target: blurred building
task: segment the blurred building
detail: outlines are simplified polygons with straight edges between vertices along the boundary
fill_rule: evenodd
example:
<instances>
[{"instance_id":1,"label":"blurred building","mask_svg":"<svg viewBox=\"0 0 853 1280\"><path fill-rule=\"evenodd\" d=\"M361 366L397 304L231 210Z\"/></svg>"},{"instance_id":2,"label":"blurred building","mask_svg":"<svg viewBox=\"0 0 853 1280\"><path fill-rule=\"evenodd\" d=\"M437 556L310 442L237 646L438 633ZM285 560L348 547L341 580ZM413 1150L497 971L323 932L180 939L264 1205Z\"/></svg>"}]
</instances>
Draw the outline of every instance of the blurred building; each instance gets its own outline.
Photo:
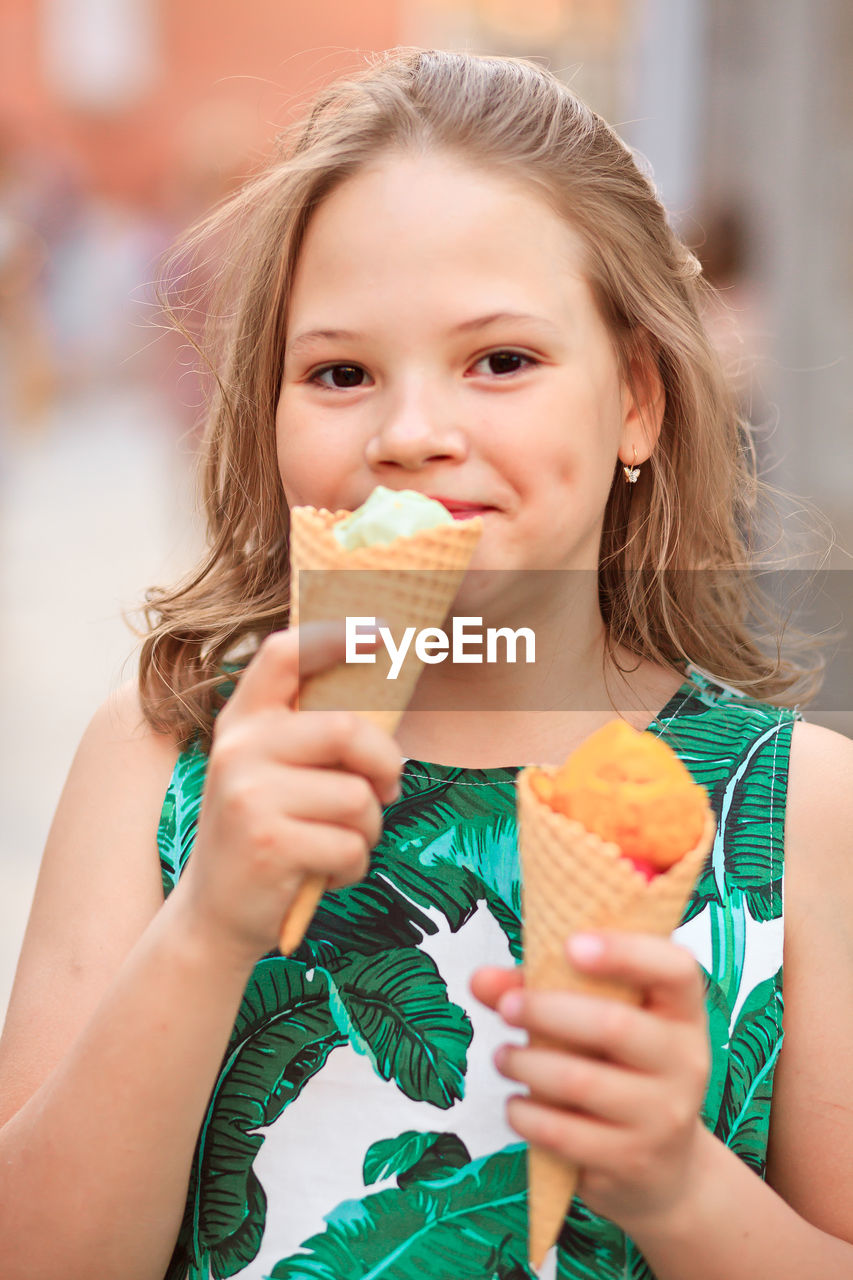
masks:
<instances>
[{"instance_id":1,"label":"blurred building","mask_svg":"<svg viewBox=\"0 0 853 1280\"><path fill-rule=\"evenodd\" d=\"M703 143L702 199L704 209L731 210L741 224L743 265L760 293L766 355L760 375L770 426L779 425L768 447L780 461L778 481L820 502L834 520L849 551L853 551L853 463L850 353L853 348L853 251L849 229L853 222L853 92L849 71L853 49L853 7L844 0L785 0L782 4L759 0L745 6L732 0L716 0L707 7L708 108Z\"/></svg>"},{"instance_id":2,"label":"blurred building","mask_svg":"<svg viewBox=\"0 0 853 1280\"><path fill-rule=\"evenodd\" d=\"M159 208L183 175L201 184L202 174L184 172L193 165L206 168L205 178L217 196L215 177L225 183L263 156L277 130L303 97L358 60L359 52L395 45L398 38L398 0L362 0L356 5L320 0L298 5L275 0L91 0L2 0L0 7L0 122L24 144L62 157L89 191L135 205Z\"/></svg>"},{"instance_id":3,"label":"blurred building","mask_svg":"<svg viewBox=\"0 0 853 1280\"><path fill-rule=\"evenodd\" d=\"M356 6L326 0L299 7L271 0L61 0L0 0L0 413L22 425L42 419L51 402L99 384L134 379L158 383L188 424L197 420L202 399L189 349L161 333L153 286L160 258L177 233L228 193L267 157L277 132L298 114L301 101L329 78L360 63L363 53L398 42L398 0L368 0ZM3 311L3 242L32 243L30 257L44 263Z\"/></svg>"},{"instance_id":4,"label":"blurred building","mask_svg":"<svg viewBox=\"0 0 853 1280\"><path fill-rule=\"evenodd\" d=\"M844 0L651 0L409 0L407 39L541 58L568 81L652 166L655 182L679 232L697 252L722 292L722 306L707 320L726 357L756 429L757 445L772 482L811 499L827 512L848 552L853 554L853 449L850 444L853 395L849 361L853 340L853 90L849 70L853 49L853 5ZM850 568L849 555L836 562Z\"/></svg>"}]
</instances>

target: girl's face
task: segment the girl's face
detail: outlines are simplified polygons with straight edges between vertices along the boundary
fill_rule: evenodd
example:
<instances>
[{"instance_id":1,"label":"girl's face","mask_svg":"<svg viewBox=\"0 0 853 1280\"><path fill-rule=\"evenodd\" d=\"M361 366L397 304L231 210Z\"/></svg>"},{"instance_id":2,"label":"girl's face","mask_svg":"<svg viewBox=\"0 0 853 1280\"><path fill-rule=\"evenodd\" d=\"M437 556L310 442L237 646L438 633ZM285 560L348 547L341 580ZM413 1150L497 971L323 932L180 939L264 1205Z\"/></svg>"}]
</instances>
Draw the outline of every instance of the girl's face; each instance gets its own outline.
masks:
<instances>
[{"instance_id":1,"label":"girl's face","mask_svg":"<svg viewBox=\"0 0 853 1280\"><path fill-rule=\"evenodd\" d=\"M409 488L484 515L484 532L471 567L481 569L596 568L604 509L618 456L643 462L651 449L634 403L620 377L615 352L582 273L581 239L531 189L502 175L466 167L458 160L439 154L415 158L390 157L338 187L316 212L307 229L289 304L283 379L277 411L277 447L280 472L288 504L354 509L380 484L393 489Z\"/></svg>"}]
</instances>

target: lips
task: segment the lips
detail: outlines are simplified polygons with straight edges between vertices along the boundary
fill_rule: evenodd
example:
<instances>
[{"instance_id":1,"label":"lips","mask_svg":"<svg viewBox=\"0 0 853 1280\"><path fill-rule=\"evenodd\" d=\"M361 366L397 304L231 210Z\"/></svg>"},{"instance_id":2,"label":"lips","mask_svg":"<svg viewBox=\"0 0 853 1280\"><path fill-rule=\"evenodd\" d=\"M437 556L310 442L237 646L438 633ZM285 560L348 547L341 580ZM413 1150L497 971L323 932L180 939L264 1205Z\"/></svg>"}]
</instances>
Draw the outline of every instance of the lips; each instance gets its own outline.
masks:
<instances>
[{"instance_id":1,"label":"lips","mask_svg":"<svg viewBox=\"0 0 853 1280\"><path fill-rule=\"evenodd\" d=\"M491 506L447 498L441 496L428 494L426 496L440 503L456 519L467 519L479 514L494 510Z\"/></svg>"}]
</instances>

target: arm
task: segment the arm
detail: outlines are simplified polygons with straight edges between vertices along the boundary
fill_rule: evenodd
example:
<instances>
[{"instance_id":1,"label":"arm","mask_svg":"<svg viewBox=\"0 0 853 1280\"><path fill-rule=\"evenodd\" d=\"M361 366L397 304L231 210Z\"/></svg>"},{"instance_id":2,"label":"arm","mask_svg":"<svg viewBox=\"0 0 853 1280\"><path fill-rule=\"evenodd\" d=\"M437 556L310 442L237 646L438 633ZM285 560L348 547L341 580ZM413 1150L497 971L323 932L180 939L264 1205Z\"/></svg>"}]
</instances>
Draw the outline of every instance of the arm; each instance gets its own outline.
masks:
<instances>
[{"instance_id":1,"label":"arm","mask_svg":"<svg viewBox=\"0 0 853 1280\"><path fill-rule=\"evenodd\" d=\"M519 973L485 970L476 976L473 992L515 1025L535 1030L559 1042L559 1050L506 1049L499 1059L499 1070L530 1087L532 1098L511 1100L508 1118L523 1138L556 1151L583 1168L579 1192L593 1210L615 1220L636 1242L660 1280L753 1280L757 1274L788 1280L814 1275L853 1280L853 1110L853 1025L847 1013L853 1004L853 863L851 859L853 742L816 726L798 724L794 729L786 826L785 1036L774 1086L767 1183L763 1181L700 1124L698 1113L707 1073L700 1048L707 1045L701 985L695 965L681 948L663 940L628 934L600 934L603 949L597 958L572 951L573 962L589 972L635 985L645 992L642 1009L584 996L522 991Z\"/></svg>"},{"instance_id":2,"label":"arm","mask_svg":"<svg viewBox=\"0 0 853 1280\"><path fill-rule=\"evenodd\" d=\"M163 905L155 840L157 818L176 750L139 723L138 707L128 694L95 717L75 760L48 840L0 1054L0 1271L5 1280L89 1280L96 1274L130 1280L161 1280L178 1234L196 1139L248 977L257 958L275 947L282 919L305 872L322 874L338 886L361 878L381 826L381 804L398 792L399 754L390 737L357 716L290 711L298 677L340 662L345 641L342 629L301 660L296 632L281 633L265 641L218 720L193 856L178 885Z\"/></svg>"},{"instance_id":3,"label":"arm","mask_svg":"<svg viewBox=\"0 0 853 1280\"><path fill-rule=\"evenodd\" d=\"M186 926L178 897L164 908L156 850L157 816L177 752L173 744L141 727L134 689L127 685L94 718L79 747L48 838L0 1049L0 1271L9 1280L37 1280L60 1272L70 1278L102 1274L134 1278L163 1276L177 1236L197 1130L249 971L230 966Z\"/></svg>"},{"instance_id":4,"label":"arm","mask_svg":"<svg viewBox=\"0 0 853 1280\"><path fill-rule=\"evenodd\" d=\"M678 1212L657 1238L636 1239L663 1280L689 1273L692 1280L769 1276L783 1280L819 1275L845 1280L853 1275L853 1025L853 802L853 742L818 725L796 724L793 731L786 821L784 1039L775 1075L766 1185L709 1134L704 1136L698 1179Z\"/></svg>"},{"instance_id":5,"label":"arm","mask_svg":"<svg viewBox=\"0 0 853 1280\"><path fill-rule=\"evenodd\" d=\"M825 1231L853 1242L853 802L853 741L816 725L798 724L794 727L791 757L791 794L786 821L784 1039L775 1076L766 1179L798 1212Z\"/></svg>"}]
</instances>

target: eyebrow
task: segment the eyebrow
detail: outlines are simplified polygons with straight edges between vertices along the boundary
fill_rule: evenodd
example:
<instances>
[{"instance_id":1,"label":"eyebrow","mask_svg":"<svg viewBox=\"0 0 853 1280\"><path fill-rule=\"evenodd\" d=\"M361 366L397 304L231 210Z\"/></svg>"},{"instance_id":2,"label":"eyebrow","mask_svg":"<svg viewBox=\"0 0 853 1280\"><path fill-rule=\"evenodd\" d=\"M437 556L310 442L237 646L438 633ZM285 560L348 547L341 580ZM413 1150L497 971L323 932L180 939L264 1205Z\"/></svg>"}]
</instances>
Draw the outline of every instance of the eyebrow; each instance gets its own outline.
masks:
<instances>
[{"instance_id":1,"label":"eyebrow","mask_svg":"<svg viewBox=\"0 0 853 1280\"><path fill-rule=\"evenodd\" d=\"M534 323L544 329L558 336L560 332L556 325L544 317L522 312L508 311L499 311L476 317L462 322L449 330L451 336L469 333L496 323L509 321ZM290 353L295 353L321 340L332 340L355 341L365 339L365 334L356 331L344 329L311 329L300 334L288 345Z\"/></svg>"}]
</instances>

